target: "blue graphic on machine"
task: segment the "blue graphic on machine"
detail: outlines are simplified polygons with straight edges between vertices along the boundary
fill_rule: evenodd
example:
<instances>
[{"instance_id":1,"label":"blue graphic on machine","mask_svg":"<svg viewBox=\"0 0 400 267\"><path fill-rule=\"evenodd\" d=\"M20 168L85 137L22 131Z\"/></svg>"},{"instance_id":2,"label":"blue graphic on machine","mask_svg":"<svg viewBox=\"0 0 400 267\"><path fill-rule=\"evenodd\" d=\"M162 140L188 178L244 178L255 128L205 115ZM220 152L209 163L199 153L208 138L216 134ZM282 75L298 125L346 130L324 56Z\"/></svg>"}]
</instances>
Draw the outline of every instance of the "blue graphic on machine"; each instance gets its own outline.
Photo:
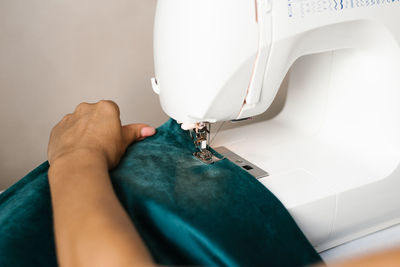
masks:
<instances>
[{"instance_id":1,"label":"blue graphic on machine","mask_svg":"<svg viewBox=\"0 0 400 267\"><path fill-rule=\"evenodd\" d=\"M344 10L348 9L361 8L365 8L369 7L386 5L396 3L400 3L400 0L288 0L288 17L305 17L307 16L325 12L332 12Z\"/></svg>"}]
</instances>

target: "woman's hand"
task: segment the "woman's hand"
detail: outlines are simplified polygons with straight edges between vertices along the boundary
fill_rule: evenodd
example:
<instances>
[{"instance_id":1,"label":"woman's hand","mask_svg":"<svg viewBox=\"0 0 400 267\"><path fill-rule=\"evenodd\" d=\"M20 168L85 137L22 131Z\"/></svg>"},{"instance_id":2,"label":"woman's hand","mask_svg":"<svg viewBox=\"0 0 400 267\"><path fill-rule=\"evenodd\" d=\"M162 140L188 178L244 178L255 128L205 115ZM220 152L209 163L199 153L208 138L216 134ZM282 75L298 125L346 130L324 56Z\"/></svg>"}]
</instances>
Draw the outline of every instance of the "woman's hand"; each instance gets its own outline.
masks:
<instances>
[{"instance_id":1,"label":"woman's hand","mask_svg":"<svg viewBox=\"0 0 400 267\"><path fill-rule=\"evenodd\" d=\"M66 157L70 160L92 160L94 159L107 165L108 169L116 167L128 146L132 143L154 135L155 129L144 124L133 124L125 126L121 126L119 107L113 102L104 100L94 104L82 103L78 105L74 112L65 116L53 129L51 133L48 149L48 158L51 165L58 160Z\"/></svg>"},{"instance_id":2,"label":"woman's hand","mask_svg":"<svg viewBox=\"0 0 400 267\"><path fill-rule=\"evenodd\" d=\"M121 267L130 266L154 266L152 259L129 217L118 200L113 190L108 171L117 165L129 144L135 141L141 140L155 133L155 129L142 124L136 124L121 126L118 107L113 101L101 101L96 104L80 104L73 113L66 116L53 129L50 138L48 150L48 156L50 167L48 174L52 199L55 235L58 261L60 266L68 267L115 266Z\"/></svg>"}]
</instances>

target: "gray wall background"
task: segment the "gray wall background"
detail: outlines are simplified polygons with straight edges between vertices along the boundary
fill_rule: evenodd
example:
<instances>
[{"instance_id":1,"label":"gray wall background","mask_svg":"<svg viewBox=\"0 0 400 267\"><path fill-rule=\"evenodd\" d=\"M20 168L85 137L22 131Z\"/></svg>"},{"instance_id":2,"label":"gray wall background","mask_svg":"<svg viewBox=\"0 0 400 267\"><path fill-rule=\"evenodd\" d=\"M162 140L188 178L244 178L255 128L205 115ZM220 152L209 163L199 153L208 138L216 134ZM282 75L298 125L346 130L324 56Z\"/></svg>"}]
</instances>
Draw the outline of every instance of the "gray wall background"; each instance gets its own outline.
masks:
<instances>
[{"instance_id":1,"label":"gray wall background","mask_svg":"<svg viewBox=\"0 0 400 267\"><path fill-rule=\"evenodd\" d=\"M85 101L92 102L102 99L112 99L120 105L123 123L144 122L157 126L167 119L159 105L158 97L152 91L149 80L153 75L152 38L153 22L156 0L0 0L0 191L8 187L45 160L49 133L53 125L59 121L63 115L72 111L78 103Z\"/></svg>"},{"instance_id":2,"label":"gray wall background","mask_svg":"<svg viewBox=\"0 0 400 267\"><path fill-rule=\"evenodd\" d=\"M49 134L52 128L64 115L73 111L76 105L82 102L96 102L102 99L112 99L120 105L122 123L144 122L157 127L168 119L161 109L157 95L151 89L150 78L154 76L153 59L153 23L156 4L155 0L0 0L0 191L4 190L47 159L47 146ZM226 129L270 119L280 112L284 106L287 89L286 78L277 97L268 111L254 120L237 124L224 124L222 129ZM220 129L219 124L212 129Z\"/></svg>"}]
</instances>

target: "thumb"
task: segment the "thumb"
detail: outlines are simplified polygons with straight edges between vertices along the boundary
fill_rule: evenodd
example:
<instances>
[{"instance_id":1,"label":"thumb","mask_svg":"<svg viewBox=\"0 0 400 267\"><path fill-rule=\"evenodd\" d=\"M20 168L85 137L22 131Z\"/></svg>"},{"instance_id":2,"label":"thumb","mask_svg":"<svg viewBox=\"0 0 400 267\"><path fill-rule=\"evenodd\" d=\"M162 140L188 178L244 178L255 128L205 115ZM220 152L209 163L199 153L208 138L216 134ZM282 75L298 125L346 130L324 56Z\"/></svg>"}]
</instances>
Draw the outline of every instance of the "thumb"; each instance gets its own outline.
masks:
<instances>
[{"instance_id":1,"label":"thumb","mask_svg":"<svg viewBox=\"0 0 400 267\"><path fill-rule=\"evenodd\" d=\"M122 127L122 136L124 141L126 145L127 146L136 141L139 141L151 136L155 134L156 132L155 128L147 125L145 124L129 124L131 125L126 125Z\"/></svg>"}]
</instances>

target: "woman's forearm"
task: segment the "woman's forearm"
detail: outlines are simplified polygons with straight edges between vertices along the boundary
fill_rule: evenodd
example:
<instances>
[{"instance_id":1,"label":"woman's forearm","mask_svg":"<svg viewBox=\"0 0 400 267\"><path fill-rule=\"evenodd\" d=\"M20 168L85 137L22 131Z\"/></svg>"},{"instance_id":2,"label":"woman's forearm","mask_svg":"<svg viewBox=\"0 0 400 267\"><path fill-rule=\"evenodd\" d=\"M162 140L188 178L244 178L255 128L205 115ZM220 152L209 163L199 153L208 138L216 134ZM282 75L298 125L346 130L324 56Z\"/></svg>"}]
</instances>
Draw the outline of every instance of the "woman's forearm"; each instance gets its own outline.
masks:
<instances>
[{"instance_id":1,"label":"woman's forearm","mask_svg":"<svg viewBox=\"0 0 400 267\"><path fill-rule=\"evenodd\" d=\"M54 223L58 258L61 266L144 266L153 264L150 255L135 229L127 214L119 202L113 190L108 173L107 164L104 159L84 150L82 150L61 158L52 164L49 172L49 176L54 214Z\"/></svg>"}]
</instances>

